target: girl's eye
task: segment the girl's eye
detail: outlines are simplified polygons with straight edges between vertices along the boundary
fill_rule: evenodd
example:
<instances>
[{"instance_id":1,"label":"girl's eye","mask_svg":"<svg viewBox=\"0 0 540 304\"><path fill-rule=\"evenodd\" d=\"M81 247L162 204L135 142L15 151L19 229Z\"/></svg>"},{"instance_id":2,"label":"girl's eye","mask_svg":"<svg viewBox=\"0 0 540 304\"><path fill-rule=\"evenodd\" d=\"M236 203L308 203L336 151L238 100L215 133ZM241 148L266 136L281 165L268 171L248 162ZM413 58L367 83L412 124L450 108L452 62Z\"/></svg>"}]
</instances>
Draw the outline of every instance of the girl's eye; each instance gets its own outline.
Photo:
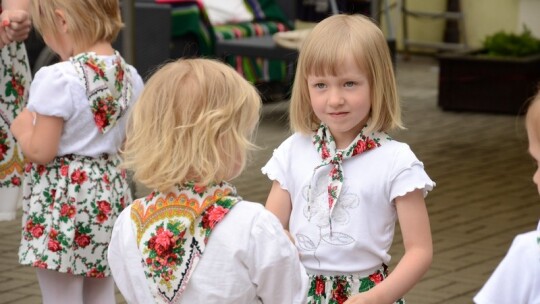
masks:
<instances>
[{"instance_id":1,"label":"girl's eye","mask_svg":"<svg viewBox=\"0 0 540 304\"><path fill-rule=\"evenodd\" d=\"M327 86L323 83L316 83L314 86L319 89L322 89L326 87Z\"/></svg>"},{"instance_id":2,"label":"girl's eye","mask_svg":"<svg viewBox=\"0 0 540 304\"><path fill-rule=\"evenodd\" d=\"M349 81L345 83L344 86L347 87L353 87L356 83L352 81Z\"/></svg>"}]
</instances>

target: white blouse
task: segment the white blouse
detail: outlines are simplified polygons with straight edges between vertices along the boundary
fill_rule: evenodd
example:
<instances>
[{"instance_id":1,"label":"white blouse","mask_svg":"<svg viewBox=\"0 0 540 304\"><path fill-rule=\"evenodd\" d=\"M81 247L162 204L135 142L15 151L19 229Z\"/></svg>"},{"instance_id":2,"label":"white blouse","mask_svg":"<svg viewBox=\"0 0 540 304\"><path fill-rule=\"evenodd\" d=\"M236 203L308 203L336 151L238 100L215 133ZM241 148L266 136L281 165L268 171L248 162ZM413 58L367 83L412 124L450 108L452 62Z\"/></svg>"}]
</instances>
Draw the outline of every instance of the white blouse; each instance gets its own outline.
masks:
<instances>
[{"instance_id":1,"label":"white blouse","mask_svg":"<svg viewBox=\"0 0 540 304\"><path fill-rule=\"evenodd\" d=\"M340 197L334 208L330 226L327 189L330 166L321 167L313 176L313 169L322 162L321 158L312 143L311 137L294 133L275 150L272 157L261 171L272 180L278 181L283 189L287 190L291 196L292 206L289 229L295 239L303 263L308 273L329 275L352 274L366 276L381 268L383 263L388 264L390 260L389 250L392 244L397 214L394 199L416 189L423 189L424 195L436 185L424 171L423 163L418 160L408 145L393 140L379 147L343 161L343 169L344 179ZM314 202L308 207L307 193L311 182Z\"/></svg>"},{"instance_id":2,"label":"white blouse","mask_svg":"<svg viewBox=\"0 0 540 304\"><path fill-rule=\"evenodd\" d=\"M540 221L537 230L517 235L514 239L511 246L506 255L485 284L474 298L474 302L478 304L507 303L521 303L540 304Z\"/></svg>"},{"instance_id":3,"label":"white blouse","mask_svg":"<svg viewBox=\"0 0 540 304\"><path fill-rule=\"evenodd\" d=\"M277 218L260 204L240 200L213 230L203 255L180 299L180 303L230 304L247 303L305 304L308 287L308 277L298 257L298 252L284 232ZM146 304L155 302L147 285L142 265L142 257L136 243L136 236L133 230L130 215L132 206L128 206L119 216L114 227L108 253L108 258L112 274L119 289L128 303L137 303Z\"/></svg>"},{"instance_id":4,"label":"white blouse","mask_svg":"<svg viewBox=\"0 0 540 304\"><path fill-rule=\"evenodd\" d=\"M36 112L42 115L59 117L64 119L64 125L57 154L60 156L70 154L74 154L93 157L103 154L116 154L125 137L125 126L127 119L127 113L117 122L117 126L104 134L100 133L95 124L84 84L80 79L72 63L67 60L59 63L41 68L36 74L31 85L27 108L32 112ZM131 75L133 91L130 106L134 104L143 89L143 81L134 67L128 65ZM107 65L113 65L117 56L98 56L104 59Z\"/></svg>"}]
</instances>

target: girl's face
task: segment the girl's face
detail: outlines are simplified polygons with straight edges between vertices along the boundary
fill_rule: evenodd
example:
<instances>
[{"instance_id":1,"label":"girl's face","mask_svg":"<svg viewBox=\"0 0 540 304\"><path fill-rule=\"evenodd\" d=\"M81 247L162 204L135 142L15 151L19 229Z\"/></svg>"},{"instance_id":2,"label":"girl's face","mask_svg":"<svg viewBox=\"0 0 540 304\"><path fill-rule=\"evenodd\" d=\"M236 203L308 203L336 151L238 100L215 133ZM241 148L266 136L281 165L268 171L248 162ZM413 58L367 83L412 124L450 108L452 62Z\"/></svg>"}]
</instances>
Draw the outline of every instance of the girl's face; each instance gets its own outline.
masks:
<instances>
[{"instance_id":1,"label":"girl's face","mask_svg":"<svg viewBox=\"0 0 540 304\"><path fill-rule=\"evenodd\" d=\"M342 149L347 147L358 134L368 120L371 108L370 89L368 78L366 74L357 65L350 55L343 63L342 67L337 70L337 76L327 75L320 76L308 75L307 82L312 107L315 114L320 120L328 126L336 142L337 148Z\"/></svg>"},{"instance_id":2,"label":"girl's face","mask_svg":"<svg viewBox=\"0 0 540 304\"><path fill-rule=\"evenodd\" d=\"M540 195L540 143L538 137L538 131L534 128L538 126L529 121L527 124L529 147L529 153L533 158L536 164L536 170L533 176L533 182L537 185L537 189Z\"/></svg>"}]
</instances>

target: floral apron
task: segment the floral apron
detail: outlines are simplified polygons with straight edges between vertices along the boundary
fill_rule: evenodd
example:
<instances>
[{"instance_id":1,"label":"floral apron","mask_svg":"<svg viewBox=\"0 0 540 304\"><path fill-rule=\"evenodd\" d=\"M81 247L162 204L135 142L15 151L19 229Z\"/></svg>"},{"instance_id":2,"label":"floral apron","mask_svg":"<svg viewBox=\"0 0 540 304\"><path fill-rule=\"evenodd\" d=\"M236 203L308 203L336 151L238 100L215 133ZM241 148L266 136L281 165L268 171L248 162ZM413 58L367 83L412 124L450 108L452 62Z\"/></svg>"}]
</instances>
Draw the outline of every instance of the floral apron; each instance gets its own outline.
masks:
<instances>
[{"instance_id":1,"label":"floral apron","mask_svg":"<svg viewBox=\"0 0 540 304\"><path fill-rule=\"evenodd\" d=\"M20 193L21 181L24 165L24 157L20 148L9 129L12 121L22 110L25 106L28 98L28 91L31 79L31 72L24 43L15 42L3 47L0 52L0 123L0 220L14 220L16 215L16 210L20 202Z\"/></svg>"}]
</instances>

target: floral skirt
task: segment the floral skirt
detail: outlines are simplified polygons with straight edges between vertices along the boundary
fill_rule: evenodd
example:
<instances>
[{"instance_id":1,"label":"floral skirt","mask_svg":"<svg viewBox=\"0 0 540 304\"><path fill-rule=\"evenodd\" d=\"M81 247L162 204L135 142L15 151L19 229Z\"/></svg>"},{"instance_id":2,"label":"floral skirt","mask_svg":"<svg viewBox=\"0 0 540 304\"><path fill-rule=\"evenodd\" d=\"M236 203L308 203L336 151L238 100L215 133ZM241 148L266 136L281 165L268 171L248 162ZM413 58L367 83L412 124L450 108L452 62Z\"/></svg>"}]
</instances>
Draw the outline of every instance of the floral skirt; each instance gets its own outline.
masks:
<instances>
[{"instance_id":1,"label":"floral skirt","mask_svg":"<svg viewBox=\"0 0 540 304\"><path fill-rule=\"evenodd\" d=\"M315 275L309 274L310 283L310 288L308 292L307 303L310 304L342 304L352 295L367 291L385 279L388 274L386 265L383 265L380 269L367 277L361 277L357 275L339 275L335 276ZM397 304L405 304L404 299L400 299L394 303Z\"/></svg>"},{"instance_id":2,"label":"floral skirt","mask_svg":"<svg viewBox=\"0 0 540 304\"><path fill-rule=\"evenodd\" d=\"M13 42L0 49L0 164L0 197L2 198L0 202L0 220L15 220L17 207L20 205L19 197L24 165L24 157L20 148L9 129L12 122L25 106L28 98L28 91L31 79L31 73L25 48L24 43Z\"/></svg>"},{"instance_id":3,"label":"floral skirt","mask_svg":"<svg viewBox=\"0 0 540 304\"><path fill-rule=\"evenodd\" d=\"M23 184L23 202L22 235L19 251L19 263L61 272L90 277L103 277L111 275L107 260L107 250L115 220L120 213L132 200L125 170L118 169L120 158L115 155L106 155L97 158L69 155L55 158L51 163L46 165L28 164L25 169Z\"/></svg>"}]
</instances>

